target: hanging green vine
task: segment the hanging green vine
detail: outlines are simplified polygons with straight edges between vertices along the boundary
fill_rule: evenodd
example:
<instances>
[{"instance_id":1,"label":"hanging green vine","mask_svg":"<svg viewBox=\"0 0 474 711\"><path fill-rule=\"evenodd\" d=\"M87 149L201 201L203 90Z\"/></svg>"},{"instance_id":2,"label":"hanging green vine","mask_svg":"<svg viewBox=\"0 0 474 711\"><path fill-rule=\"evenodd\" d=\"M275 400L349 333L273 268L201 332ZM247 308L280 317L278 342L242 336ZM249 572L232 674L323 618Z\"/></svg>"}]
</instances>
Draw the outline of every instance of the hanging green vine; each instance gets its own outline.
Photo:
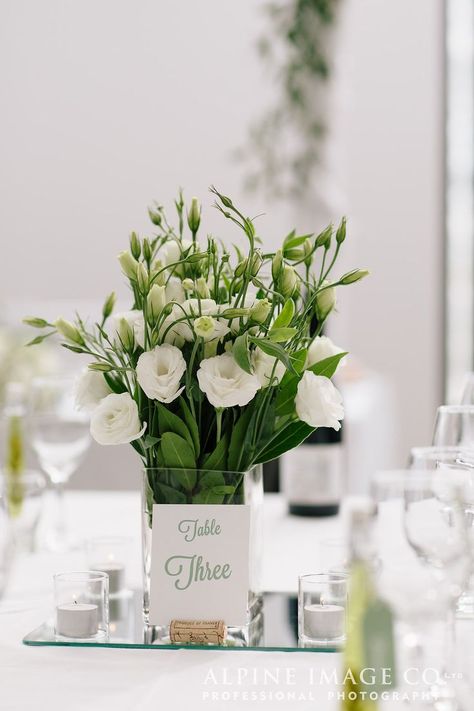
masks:
<instances>
[{"instance_id":1,"label":"hanging green vine","mask_svg":"<svg viewBox=\"0 0 474 711\"><path fill-rule=\"evenodd\" d=\"M278 99L250 128L247 145L239 151L239 157L249 166L245 186L252 190L262 189L276 197L303 197L309 186L319 159L321 142L325 135L326 127L317 109L317 94L323 91L330 74L330 58L328 48L328 39L335 22L340 0L288 0L280 2L271 2L266 8L272 29L272 36L263 36L258 43L259 53L269 66L279 88Z\"/></svg>"}]
</instances>

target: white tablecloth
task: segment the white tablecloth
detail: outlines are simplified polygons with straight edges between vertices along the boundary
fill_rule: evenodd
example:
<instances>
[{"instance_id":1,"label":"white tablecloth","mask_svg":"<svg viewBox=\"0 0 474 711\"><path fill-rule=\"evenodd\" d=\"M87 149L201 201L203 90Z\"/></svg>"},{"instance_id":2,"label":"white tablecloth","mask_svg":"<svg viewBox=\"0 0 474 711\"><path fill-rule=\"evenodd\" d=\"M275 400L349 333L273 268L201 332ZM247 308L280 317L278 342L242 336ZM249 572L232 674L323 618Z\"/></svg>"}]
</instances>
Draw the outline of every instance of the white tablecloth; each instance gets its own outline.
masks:
<instances>
[{"instance_id":1,"label":"white tablecloth","mask_svg":"<svg viewBox=\"0 0 474 711\"><path fill-rule=\"evenodd\" d=\"M23 636L39 625L52 613L52 575L61 570L82 569L85 564L83 552L79 551L67 554L38 553L17 559L7 594L0 604L0 711L24 711L42 709L54 711L172 711L188 707L194 709L315 709L332 711L338 707L335 697L337 690L332 683L321 683L321 669L329 675L339 666L338 654L326 654L181 650L143 650L49 647L30 647L22 645ZM284 504L278 495L267 495L265 506L265 555L264 584L268 590L295 590L298 574L318 570L320 550L319 540L341 534L341 520L337 518L316 520L290 519L286 514ZM139 506L138 496L133 493L81 493L68 493L66 501L70 526L80 538L103 534L131 535L135 552L135 565L130 570L129 583L140 583ZM397 703L386 708L401 708Z\"/></svg>"}]
</instances>

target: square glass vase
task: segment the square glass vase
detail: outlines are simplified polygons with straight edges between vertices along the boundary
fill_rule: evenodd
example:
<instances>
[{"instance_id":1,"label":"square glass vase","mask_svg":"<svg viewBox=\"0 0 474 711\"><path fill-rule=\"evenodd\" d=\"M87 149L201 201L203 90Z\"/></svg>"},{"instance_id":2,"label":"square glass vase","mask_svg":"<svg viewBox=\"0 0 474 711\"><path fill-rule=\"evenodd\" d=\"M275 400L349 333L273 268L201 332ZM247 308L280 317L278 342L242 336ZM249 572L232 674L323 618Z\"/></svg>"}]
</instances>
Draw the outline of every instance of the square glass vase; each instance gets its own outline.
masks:
<instances>
[{"instance_id":1,"label":"square glass vase","mask_svg":"<svg viewBox=\"0 0 474 711\"><path fill-rule=\"evenodd\" d=\"M263 594L261 581L263 546L263 477L261 464L245 472L176 469L166 468L148 468L143 470L142 483L142 546L143 580L143 607L146 643L170 644L170 619L167 624L159 625L150 623L150 593L152 586L152 537L153 517L159 510L153 508L153 504L184 504L189 506L189 519L193 518L192 508L196 503L212 506L217 504L232 507L245 505L249 507L250 523L248 542L248 566L247 619L244 625L236 626L230 625L224 620L227 627L226 646L258 646L263 636ZM216 585L212 596L226 595L225 586ZM242 545L246 545L247 538L243 536ZM210 479L216 485L209 487ZM184 619L193 619L186 615Z\"/></svg>"}]
</instances>

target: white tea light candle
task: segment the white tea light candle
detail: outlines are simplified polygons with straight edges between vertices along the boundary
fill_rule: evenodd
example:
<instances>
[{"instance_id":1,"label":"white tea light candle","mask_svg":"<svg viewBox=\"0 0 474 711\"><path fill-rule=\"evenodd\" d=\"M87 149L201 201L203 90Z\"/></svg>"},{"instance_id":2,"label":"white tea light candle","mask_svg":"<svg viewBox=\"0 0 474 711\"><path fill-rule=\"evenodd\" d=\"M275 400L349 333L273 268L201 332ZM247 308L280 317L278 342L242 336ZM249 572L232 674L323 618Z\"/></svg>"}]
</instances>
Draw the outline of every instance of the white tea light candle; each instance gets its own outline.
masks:
<instances>
[{"instance_id":1,"label":"white tea light candle","mask_svg":"<svg viewBox=\"0 0 474 711\"><path fill-rule=\"evenodd\" d=\"M308 637L315 640L333 640L343 637L345 633L345 610L343 606L335 605L310 604L304 606L304 634Z\"/></svg>"},{"instance_id":2,"label":"white tea light candle","mask_svg":"<svg viewBox=\"0 0 474 711\"><path fill-rule=\"evenodd\" d=\"M73 602L69 604L58 605L56 609L56 633L61 636L75 638L88 638L98 634L99 621L98 606L94 604L90 604Z\"/></svg>"}]
</instances>

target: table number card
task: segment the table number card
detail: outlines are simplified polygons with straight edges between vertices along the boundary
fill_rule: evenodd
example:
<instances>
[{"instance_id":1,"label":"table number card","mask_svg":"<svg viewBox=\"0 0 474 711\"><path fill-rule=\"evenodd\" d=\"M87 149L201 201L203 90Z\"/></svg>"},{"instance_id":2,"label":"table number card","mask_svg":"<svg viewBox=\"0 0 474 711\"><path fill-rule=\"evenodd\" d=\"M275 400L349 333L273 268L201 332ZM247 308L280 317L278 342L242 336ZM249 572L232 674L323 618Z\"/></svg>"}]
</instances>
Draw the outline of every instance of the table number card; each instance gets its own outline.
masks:
<instances>
[{"instance_id":1,"label":"table number card","mask_svg":"<svg viewBox=\"0 0 474 711\"><path fill-rule=\"evenodd\" d=\"M247 610L249 579L249 553L250 507L246 505L153 504L150 607L150 625L168 625L172 619L224 620L226 625L243 625L247 623Z\"/></svg>"}]
</instances>

